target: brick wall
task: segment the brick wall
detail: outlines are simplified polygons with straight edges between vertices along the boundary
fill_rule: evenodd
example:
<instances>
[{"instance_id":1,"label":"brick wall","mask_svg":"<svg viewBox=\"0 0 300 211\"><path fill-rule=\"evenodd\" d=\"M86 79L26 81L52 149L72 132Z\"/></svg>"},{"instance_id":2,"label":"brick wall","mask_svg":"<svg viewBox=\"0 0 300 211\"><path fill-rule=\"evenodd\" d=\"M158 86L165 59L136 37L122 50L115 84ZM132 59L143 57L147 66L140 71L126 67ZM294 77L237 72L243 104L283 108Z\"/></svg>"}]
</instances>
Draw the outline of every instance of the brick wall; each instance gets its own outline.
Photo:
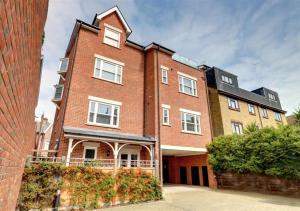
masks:
<instances>
[{"instance_id":1,"label":"brick wall","mask_svg":"<svg viewBox=\"0 0 300 211\"><path fill-rule=\"evenodd\" d=\"M15 210L15 206L18 195L25 158L30 153L34 146L35 125L34 120L34 112L37 104L41 73L41 50L43 30L47 14L48 0L33 1L27 0L22 1L18 0L1 0L0 3L0 210Z\"/></svg>"}]
</instances>

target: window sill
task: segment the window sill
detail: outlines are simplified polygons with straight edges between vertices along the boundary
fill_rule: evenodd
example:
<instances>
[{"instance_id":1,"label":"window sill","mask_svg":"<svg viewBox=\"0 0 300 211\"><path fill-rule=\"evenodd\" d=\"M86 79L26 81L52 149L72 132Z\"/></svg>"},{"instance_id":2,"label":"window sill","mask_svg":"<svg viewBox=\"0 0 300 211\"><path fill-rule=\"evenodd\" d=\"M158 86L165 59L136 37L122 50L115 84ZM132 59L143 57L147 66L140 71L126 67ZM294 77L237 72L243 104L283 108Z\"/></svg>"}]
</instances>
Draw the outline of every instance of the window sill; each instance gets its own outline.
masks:
<instances>
[{"instance_id":1,"label":"window sill","mask_svg":"<svg viewBox=\"0 0 300 211\"><path fill-rule=\"evenodd\" d=\"M202 136L202 134L197 132L195 132L185 131L181 130L181 133L189 134L193 135L197 135Z\"/></svg>"},{"instance_id":2,"label":"window sill","mask_svg":"<svg viewBox=\"0 0 300 211\"><path fill-rule=\"evenodd\" d=\"M282 120L279 120L275 119L276 122L282 123Z\"/></svg>"},{"instance_id":3,"label":"window sill","mask_svg":"<svg viewBox=\"0 0 300 211\"><path fill-rule=\"evenodd\" d=\"M270 119L267 117L262 117L265 119Z\"/></svg>"},{"instance_id":4,"label":"window sill","mask_svg":"<svg viewBox=\"0 0 300 211\"><path fill-rule=\"evenodd\" d=\"M168 83L162 82L162 84L166 85L170 85Z\"/></svg>"},{"instance_id":5,"label":"window sill","mask_svg":"<svg viewBox=\"0 0 300 211\"><path fill-rule=\"evenodd\" d=\"M99 123L90 123L88 122L84 124L87 124L85 125L94 126L105 127L110 128L119 129L119 126L108 125Z\"/></svg>"},{"instance_id":6,"label":"window sill","mask_svg":"<svg viewBox=\"0 0 300 211\"><path fill-rule=\"evenodd\" d=\"M249 112L250 115L255 116L257 115L255 113L251 113Z\"/></svg>"},{"instance_id":7,"label":"window sill","mask_svg":"<svg viewBox=\"0 0 300 211\"><path fill-rule=\"evenodd\" d=\"M162 126L163 126L172 127L170 126L172 125L168 124L163 123Z\"/></svg>"},{"instance_id":8,"label":"window sill","mask_svg":"<svg viewBox=\"0 0 300 211\"><path fill-rule=\"evenodd\" d=\"M232 110L240 112L240 109L239 109L228 107L231 111Z\"/></svg>"},{"instance_id":9,"label":"window sill","mask_svg":"<svg viewBox=\"0 0 300 211\"><path fill-rule=\"evenodd\" d=\"M179 91L178 92L178 93L186 95L193 97L198 98L198 95L194 95L186 93Z\"/></svg>"},{"instance_id":10,"label":"window sill","mask_svg":"<svg viewBox=\"0 0 300 211\"><path fill-rule=\"evenodd\" d=\"M124 84L120 83L119 83L105 79L93 76L92 77L92 78L104 81L112 83L118 85L124 86Z\"/></svg>"},{"instance_id":11,"label":"window sill","mask_svg":"<svg viewBox=\"0 0 300 211\"><path fill-rule=\"evenodd\" d=\"M234 87L234 85L223 81L220 82L227 85L228 85L232 87Z\"/></svg>"}]
</instances>

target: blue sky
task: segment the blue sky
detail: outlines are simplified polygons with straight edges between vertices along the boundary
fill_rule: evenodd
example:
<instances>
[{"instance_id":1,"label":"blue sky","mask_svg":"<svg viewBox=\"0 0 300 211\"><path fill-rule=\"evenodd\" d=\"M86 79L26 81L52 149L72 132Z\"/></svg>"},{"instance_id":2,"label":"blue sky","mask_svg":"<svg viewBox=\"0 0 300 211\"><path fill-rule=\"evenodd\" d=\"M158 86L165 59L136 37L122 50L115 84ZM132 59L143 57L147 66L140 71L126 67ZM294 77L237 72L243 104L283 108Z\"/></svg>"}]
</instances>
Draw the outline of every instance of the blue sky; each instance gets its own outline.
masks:
<instances>
[{"instance_id":1,"label":"blue sky","mask_svg":"<svg viewBox=\"0 0 300 211\"><path fill-rule=\"evenodd\" d=\"M133 32L128 39L144 45L154 41L159 43L194 61L211 66L216 66L238 75L240 87L249 90L264 86L279 92L282 106L290 115L300 103L300 1L294 0L284 1L273 0L265 1L246 0L232 1L211 1L187 0L183 1L159 0L155 1L129 0L124 1L102 0L50 0L49 5L48 16L45 29L45 43L43 47L44 61L39 101L36 111L37 117L43 113L52 120L55 113L55 106L51 101L54 91L53 85L59 81L57 73L59 62L59 58L63 58L76 18L91 23L95 13L100 13L118 4Z\"/></svg>"}]
</instances>

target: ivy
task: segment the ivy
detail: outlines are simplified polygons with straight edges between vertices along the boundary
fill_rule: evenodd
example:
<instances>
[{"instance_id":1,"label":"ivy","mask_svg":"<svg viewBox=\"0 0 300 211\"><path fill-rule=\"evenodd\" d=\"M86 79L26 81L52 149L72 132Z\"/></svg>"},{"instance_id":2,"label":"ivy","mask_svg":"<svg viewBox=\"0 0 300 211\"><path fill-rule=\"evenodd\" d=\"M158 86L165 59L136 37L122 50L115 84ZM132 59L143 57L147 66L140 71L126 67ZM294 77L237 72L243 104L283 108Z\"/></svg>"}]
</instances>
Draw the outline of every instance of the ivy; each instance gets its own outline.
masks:
<instances>
[{"instance_id":1,"label":"ivy","mask_svg":"<svg viewBox=\"0 0 300 211\"><path fill-rule=\"evenodd\" d=\"M123 203L127 202L134 203L151 200L158 200L162 198L161 188L158 180L154 176L139 169L135 170L131 169L127 170L122 169L118 171L116 175L109 173L105 173L91 165L78 167L63 167L56 164L42 163L40 164L36 164L26 167L23 177L21 190L19 198L19 206L20 210L39 209L48 208L52 207L53 202L57 190L60 189L62 194L62 204L84 210L89 209L96 209L105 206L111 205L114 198L119 200ZM67 200L65 197L67 194Z\"/></svg>"},{"instance_id":2,"label":"ivy","mask_svg":"<svg viewBox=\"0 0 300 211\"><path fill-rule=\"evenodd\" d=\"M214 139L212 143L208 146L209 158L209 162L212 166L216 174L219 174L225 171L230 171L238 173L250 173L261 174L289 179L300 179L300 127L294 126L281 126L277 128L272 127L260 129L250 126L245 131L244 135L237 135L221 136Z\"/></svg>"}]
</instances>

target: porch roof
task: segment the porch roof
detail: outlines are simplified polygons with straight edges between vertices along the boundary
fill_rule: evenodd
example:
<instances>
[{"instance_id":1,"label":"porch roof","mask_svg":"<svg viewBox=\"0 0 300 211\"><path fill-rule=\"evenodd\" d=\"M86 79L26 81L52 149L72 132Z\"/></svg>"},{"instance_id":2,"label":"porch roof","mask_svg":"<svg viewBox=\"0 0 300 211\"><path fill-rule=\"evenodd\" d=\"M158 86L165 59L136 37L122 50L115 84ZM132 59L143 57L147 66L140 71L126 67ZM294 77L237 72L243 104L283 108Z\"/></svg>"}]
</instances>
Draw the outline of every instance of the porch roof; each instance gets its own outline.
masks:
<instances>
[{"instance_id":1,"label":"porch roof","mask_svg":"<svg viewBox=\"0 0 300 211\"><path fill-rule=\"evenodd\" d=\"M106 138L120 140L140 141L147 142L155 142L155 140L153 137L141 136L130 134L115 132L110 132L98 130L93 130L84 128L66 127L67 126L63 127L64 131L65 134L70 136L85 136L96 138Z\"/></svg>"}]
</instances>

